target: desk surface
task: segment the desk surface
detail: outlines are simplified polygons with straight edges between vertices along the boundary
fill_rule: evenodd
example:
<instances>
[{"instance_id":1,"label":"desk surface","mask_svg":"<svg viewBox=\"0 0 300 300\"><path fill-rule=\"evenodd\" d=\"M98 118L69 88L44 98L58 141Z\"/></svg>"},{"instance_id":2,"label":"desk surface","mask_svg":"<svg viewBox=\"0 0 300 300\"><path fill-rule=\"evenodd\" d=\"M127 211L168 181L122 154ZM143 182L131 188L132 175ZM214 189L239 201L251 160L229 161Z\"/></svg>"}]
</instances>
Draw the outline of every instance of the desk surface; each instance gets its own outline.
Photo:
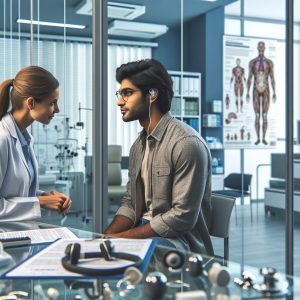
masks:
<instances>
[{"instance_id":1,"label":"desk surface","mask_svg":"<svg viewBox=\"0 0 300 300\"><path fill-rule=\"evenodd\" d=\"M188 273L186 264L181 271L174 272L167 269L163 263L163 259L166 253L171 250L165 247L156 247L149 264L144 274L142 282L132 289L126 289L126 285L122 285L118 290L116 287L118 280L103 280L95 278L91 278L83 280L57 279L7 279L3 275L8 268L0 268L0 300L2 295L6 295L12 291L24 291L28 293L28 297L14 298L17 299L101 299L98 297L103 291L103 283L109 286L112 292L113 297L105 299L145 299L143 283L145 278L149 272L158 271L163 273L168 278L167 289L164 299L175 299L175 294L181 290L205 290L208 299L230 299L234 294L238 297L234 299L266 299L266 295L256 292L253 288L246 290L239 287L232 281L236 277L240 277L241 271L250 271L256 278L256 283L262 283L263 279L258 269L247 266L242 268L240 264L229 262L229 269L231 276L230 284L226 287L219 287L211 285L206 276L193 277ZM0 231L17 231L41 228L45 228L54 227L51 225L32 222L23 222L21 223L0 223ZM43 246L37 246L10 248L6 250L13 256L14 261L10 268L22 261L26 259ZM288 290L289 299L300 299L300 278L290 278L280 273L280 282L288 280L290 283ZM98 236L91 232L70 228L71 231L81 238L89 238ZM47 298L47 293L51 293L51 288L56 289L60 295L56 298ZM276 298L287 299L279 293L268 298ZM191 253L184 253L186 262ZM204 260L211 261L208 257L203 257ZM228 296L220 297L220 294Z\"/></svg>"}]
</instances>

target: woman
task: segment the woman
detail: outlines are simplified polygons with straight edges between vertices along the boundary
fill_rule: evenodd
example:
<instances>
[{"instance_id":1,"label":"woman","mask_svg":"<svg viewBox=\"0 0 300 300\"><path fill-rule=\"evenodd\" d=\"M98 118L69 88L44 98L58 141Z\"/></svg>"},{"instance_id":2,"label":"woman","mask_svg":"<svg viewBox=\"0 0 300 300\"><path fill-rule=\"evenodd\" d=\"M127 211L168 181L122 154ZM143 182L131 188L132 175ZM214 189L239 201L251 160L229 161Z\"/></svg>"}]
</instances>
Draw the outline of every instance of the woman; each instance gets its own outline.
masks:
<instances>
[{"instance_id":1,"label":"woman","mask_svg":"<svg viewBox=\"0 0 300 300\"><path fill-rule=\"evenodd\" d=\"M59 93L59 83L49 71L37 66L30 66L23 69L16 75L15 79L11 79L3 81L0 86L0 200L0 221L15 221L35 219L41 216L41 208L55 211L64 215L70 209L71 201L66 195L56 192L48 193L38 190L38 183L37 162L33 150L33 142L32 137L26 128L36 121L46 125L50 123L55 114L60 111L57 104ZM7 111L11 103L12 108L10 112Z\"/></svg>"}]
</instances>

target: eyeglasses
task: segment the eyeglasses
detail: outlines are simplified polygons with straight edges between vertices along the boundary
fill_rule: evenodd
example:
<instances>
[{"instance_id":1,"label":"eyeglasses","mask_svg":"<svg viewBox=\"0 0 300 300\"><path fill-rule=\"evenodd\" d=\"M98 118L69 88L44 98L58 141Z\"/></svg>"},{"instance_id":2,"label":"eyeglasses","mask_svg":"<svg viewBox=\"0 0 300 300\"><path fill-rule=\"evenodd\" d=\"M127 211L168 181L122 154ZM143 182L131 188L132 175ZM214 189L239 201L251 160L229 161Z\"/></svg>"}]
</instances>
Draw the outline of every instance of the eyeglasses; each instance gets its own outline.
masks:
<instances>
[{"instance_id":1,"label":"eyeglasses","mask_svg":"<svg viewBox=\"0 0 300 300\"><path fill-rule=\"evenodd\" d=\"M117 102L121 96L123 100L125 102L127 102L129 98L129 97L133 95L136 92L140 90L134 90L129 88L125 88L123 89L118 91L117 90L115 94L117 98Z\"/></svg>"}]
</instances>

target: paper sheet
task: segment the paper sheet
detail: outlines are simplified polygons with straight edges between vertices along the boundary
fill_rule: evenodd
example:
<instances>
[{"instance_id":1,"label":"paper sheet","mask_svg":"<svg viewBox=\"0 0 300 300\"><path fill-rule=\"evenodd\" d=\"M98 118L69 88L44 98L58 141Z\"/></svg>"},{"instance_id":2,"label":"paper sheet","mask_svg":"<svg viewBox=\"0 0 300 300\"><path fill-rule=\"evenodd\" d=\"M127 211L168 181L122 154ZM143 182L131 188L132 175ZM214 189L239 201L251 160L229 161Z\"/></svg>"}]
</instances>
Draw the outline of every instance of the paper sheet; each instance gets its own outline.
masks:
<instances>
[{"instance_id":1,"label":"paper sheet","mask_svg":"<svg viewBox=\"0 0 300 300\"><path fill-rule=\"evenodd\" d=\"M69 243L76 242L81 244L81 252L91 252L100 251L100 246L101 239L91 240L78 239L76 240L58 240L29 259L11 271L6 274L6 277L11 278L37 277L42 278L56 277L54 278L63 277L77 278L84 276L79 274L70 272L64 269L61 263L61 259L64 255L65 249ZM142 240L120 239L111 239L115 252L125 252L137 255L144 259L146 256L152 242L151 239ZM125 267L132 264L132 262L122 260L110 261L106 261L102 258L96 258L92 259L88 259L84 260L78 265L93 268L111 269L116 268Z\"/></svg>"},{"instance_id":2,"label":"paper sheet","mask_svg":"<svg viewBox=\"0 0 300 300\"><path fill-rule=\"evenodd\" d=\"M56 228L46 229L28 230L22 231L4 232L0 233L0 239L13 238L26 237L30 237L31 239L31 244L48 243L49 243L61 238L64 239L77 239L76 235L67 228L65 227L60 227Z\"/></svg>"}]
</instances>

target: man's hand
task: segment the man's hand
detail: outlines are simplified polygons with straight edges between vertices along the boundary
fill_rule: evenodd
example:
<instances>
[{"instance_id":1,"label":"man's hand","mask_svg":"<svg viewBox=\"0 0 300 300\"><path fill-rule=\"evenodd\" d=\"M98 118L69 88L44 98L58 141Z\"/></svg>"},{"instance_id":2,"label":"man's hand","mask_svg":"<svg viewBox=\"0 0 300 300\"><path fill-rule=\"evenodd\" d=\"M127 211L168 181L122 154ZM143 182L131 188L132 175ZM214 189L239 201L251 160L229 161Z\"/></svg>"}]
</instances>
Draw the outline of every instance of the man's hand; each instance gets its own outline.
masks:
<instances>
[{"instance_id":1,"label":"man's hand","mask_svg":"<svg viewBox=\"0 0 300 300\"><path fill-rule=\"evenodd\" d=\"M149 223L146 224L142 225L136 227L122 232L114 233L106 233L105 231L105 236L107 236L113 238L124 238L141 239L155 237L159 236L152 228Z\"/></svg>"},{"instance_id":2,"label":"man's hand","mask_svg":"<svg viewBox=\"0 0 300 300\"><path fill-rule=\"evenodd\" d=\"M273 103L275 103L277 99L276 94L274 92L272 99Z\"/></svg>"},{"instance_id":3,"label":"man's hand","mask_svg":"<svg viewBox=\"0 0 300 300\"><path fill-rule=\"evenodd\" d=\"M122 215L116 215L112 223L104 230L104 234L107 235L114 234L126 231L132 227L133 225L133 221L127 217Z\"/></svg>"}]
</instances>

